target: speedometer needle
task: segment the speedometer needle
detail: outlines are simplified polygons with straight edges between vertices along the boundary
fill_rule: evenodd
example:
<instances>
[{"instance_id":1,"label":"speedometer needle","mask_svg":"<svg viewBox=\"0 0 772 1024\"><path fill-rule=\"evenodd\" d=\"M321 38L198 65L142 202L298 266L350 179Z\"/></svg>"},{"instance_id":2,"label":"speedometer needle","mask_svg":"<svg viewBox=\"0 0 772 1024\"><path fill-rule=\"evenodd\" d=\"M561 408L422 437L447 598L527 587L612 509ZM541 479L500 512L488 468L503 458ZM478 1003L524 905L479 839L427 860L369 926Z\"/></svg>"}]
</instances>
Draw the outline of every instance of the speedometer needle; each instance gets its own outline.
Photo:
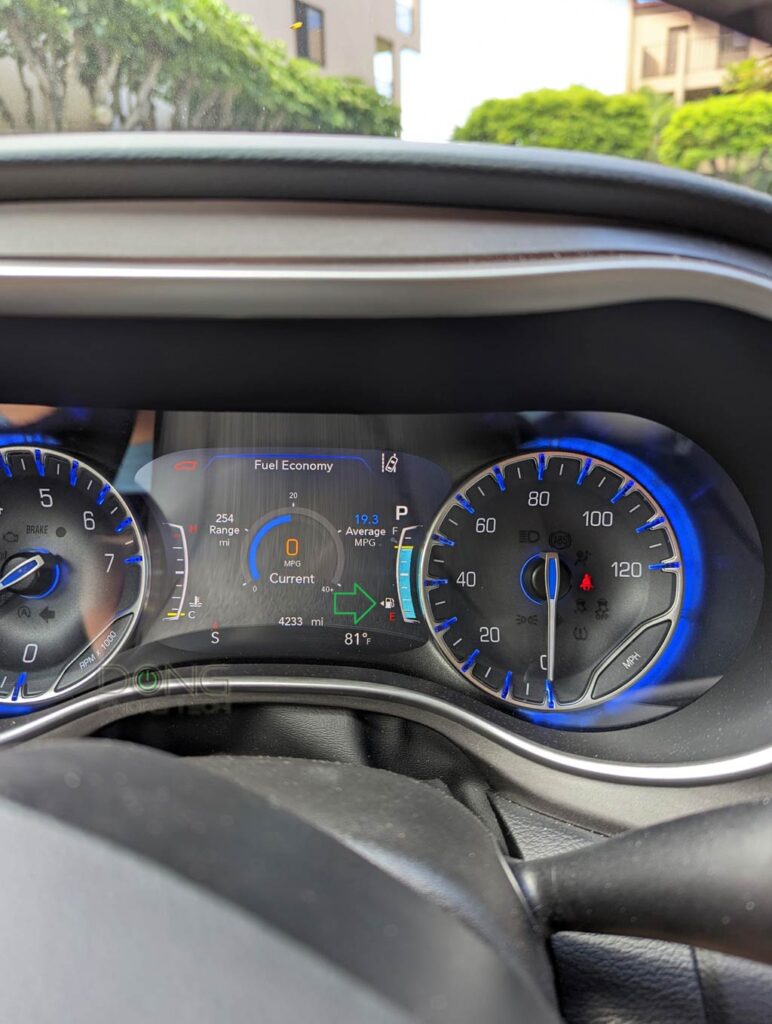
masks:
<instances>
[{"instance_id":1,"label":"speedometer needle","mask_svg":"<svg viewBox=\"0 0 772 1024\"><path fill-rule=\"evenodd\" d=\"M560 587L560 563L559 556L554 552L547 552L544 557L545 569L545 587L547 602L547 626L548 630L547 645L547 682L551 684L555 677L556 637L557 613L557 603Z\"/></svg>"},{"instance_id":2,"label":"speedometer needle","mask_svg":"<svg viewBox=\"0 0 772 1024\"><path fill-rule=\"evenodd\" d=\"M35 554L5 574L0 580L0 592L26 579L38 571L45 563L43 558L40 554Z\"/></svg>"}]
</instances>

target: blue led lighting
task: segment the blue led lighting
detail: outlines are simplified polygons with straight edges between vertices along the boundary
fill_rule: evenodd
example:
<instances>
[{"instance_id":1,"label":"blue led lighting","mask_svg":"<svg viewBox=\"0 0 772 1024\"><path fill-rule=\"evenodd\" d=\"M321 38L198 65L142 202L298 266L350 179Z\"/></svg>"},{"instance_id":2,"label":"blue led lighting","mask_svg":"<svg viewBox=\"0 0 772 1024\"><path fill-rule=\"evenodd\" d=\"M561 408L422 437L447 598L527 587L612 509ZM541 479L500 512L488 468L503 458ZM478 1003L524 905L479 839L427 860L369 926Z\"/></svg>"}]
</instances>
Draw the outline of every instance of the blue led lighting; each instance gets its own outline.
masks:
<instances>
[{"instance_id":1,"label":"blue led lighting","mask_svg":"<svg viewBox=\"0 0 772 1024\"><path fill-rule=\"evenodd\" d=\"M27 574L31 563L36 567L38 563L29 558L27 561L23 562L13 571L3 578L4 588L10 587Z\"/></svg>"},{"instance_id":2,"label":"blue led lighting","mask_svg":"<svg viewBox=\"0 0 772 1024\"><path fill-rule=\"evenodd\" d=\"M447 578L429 578L425 580L425 586L427 587L447 585L449 581Z\"/></svg>"},{"instance_id":3,"label":"blue led lighting","mask_svg":"<svg viewBox=\"0 0 772 1024\"><path fill-rule=\"evenodd\" d=\"M541 452L538 456L537 465L537 477L539 481L543 481L544 474L546 467L546 456Z\"/></svg>"},{"instance_id":4,"label":"blue led lighting","mask_svg":"<svg viewBox=\"0 0 772 1024\"><path fill-rule=\"evenodd\" d=\"M26 681L27 676L27 672L22 672L17 679L11 698L12 701L17 701L19 695Z\"/></svg>"},{"instance_id":5,"label":"blue led lighting","mask_svg":"<svg viewBox=\"0 0 772 1024\"><path fill-rule=\"evenodd\" d=\"M459 493L455 496L455 500L465 511L471 515L475 515L475 509L470 503L463 495Z\"/></svg>"},{"instance_id":6,"label":"blue led lighting","mask_svg":"<svg viewBox=\"0 0 772 1024\"><path fill-rule=\"evenodd\" d=\"M553 689L550 680L545 680L545 686L547 701L547 706L551 709L555 707L555 699Z\"/></svg>"},{"instance_id":7,"label":"blue led lighting","mask_svg":"<svg viewBox=\"0 0 772 1024\"><path fill-rule=\"evenodd\" d=\"M59 563L55 563L53 571L53 578L49 587L45 592L38 595L19 595L28 600L41 600L50 596L59 584L61 576L61 568Z\"/></svg>"},{"instance_id":8,"label":"blue led lighting","mask_svg":"<svg viewBox=\"0 0 772 1024\"><path fill-rule=\"evenodd\" d=\"M583 464L577 479L577 485L581 486L589 473L592 463L592 458L587 458Z\"/></svg>"},{"instance_id":9,"label":"blue led lighting","mask_svg":"<svg viewBox=\"0 0 772 1024\"><path fill-rule=\"evenodd\" d=\"M506 491L506 484L504 475L500 467L497 465L494 466L492 471L495 479L501 491L504 492Z\"/></svg>"},{"instance_id":10,"label":"blue led lighting","mask_svg":"<svg viewBox=\"0 0 772 1024\"><path fill-rule=\"evenodd\" d=\"M133 520L131 516L128 516L121 521L115 529L115 533L119 534L125 531L131 524Z\"/></svg>"},{"instance_id":11,"label":"blue led lighting","mask_svg":"<svg viewBox=\"0 0 772 1024\"><path fill-rule=\"evenodd\" d=\"M538 605L544 603L531 596L525 584L526 573L530 565L537 560L542 561L542 556L539 554L535 554L526 560L521 570L519 578L520 585L523 593L529 601Z\"/></svg>"},{"instance_id":12,"label":"blue led lighting","mask_svg":"<svg viewBox=\"0 0 772 1024\"><path fill-rule=\"evenodd\" d=\"M434 633L439 633L445 631L457 622L458 620L457 616L454 616L447 619L441 623L435 626Z\"/></svg>"},{"instance_id":13,"label":"blue led lighting","mask_svg":"<svg viewBox=\"0 0 772 1024\"><path fill-rule=\"evenodd\" d=\"M652 529L655 527L665 523L665 516L659 516L651 520L636 528L636 533L641 533Z\"/></svg>"},{"instance_id":14,"label":"blue led lighting","mask_svg":"<svg viewBox=\"0 0 772 1024\"><path fill-rule=\"evenodd\" d=\"M56 447L59 442L54 438L50 436L37 433L4 432L0 430L0 445L5 446L11 446L35 444Z\"/></svg>"},{"instance_id":15,"label":"blue led lighting","mask_svg":"<svg viewBox=\"0 0 772 1024\"><path fill-rule=\"evenodd\" d=\"M45 468L40 449L35 449L34 456L35 463L38 473L41 477L45 477Z\"/></svg>"},{"instance_id":16,"label":"blue led lighting","mask_svg":"<svg viewBox=\"0 0 772 1024\"><path fill-rule=\"evenodd\" d=\"M432 537L434 541L442 545L451 547L455 546L456 542L448 538L443 535L435 533Z\"/></svg>"},{"instance_id":17,"label":"blue led lighting","mask_svg":"<svg viewBox=\"0 0 772 1024\"><path fill-rule=\"evenodd\" d=\"M10 467L6 461L4 456L0 455L0 466L5 474L8 478L12 478L13 474Z\"/></svg>"},{"instance_id":18,"label":"blue led lighting","mask_svg":"<svg viewBox=\"0 0 772 1024\"><path fill-rule=\"evenodd\" d=\"M554 599L557 593L558 579L558 564L555 559L551 559L548 563L547 568L547 572L548 578L547 583L548 595L550 599Z\"/></svg>"},{"instance_id":19,"label":"blue led lighting","mask_svg":"<svg viewBox=\"0 0 772 1024\"><path fill-rule=\"evenodd\" d=\"M679 569L681 567L680 562L676 561L664 562L649 564L648 569L652 570Z\"/></svg>"},{"instance_id":20,"label":"blue led lighting","mask_svg":"<svg viewBox=\"0 0 772 1024\"><path fill-rule=\"evenodd\" d=\"M468 671L475 663L480 653L479 649L475 649L469 656L466 660L461 667L461 671L464 672Z\"/></svg>"},{"instance_id":21,"label":"blue led lighting","mask_svg":"<svg viewBox=\"0 0 772 1024\"><path fill-rule=\"evenodd\" d=\"M253 538L249 546L248 561L251 576L256 581L260 581L260 573L257 564L257 555L260 544L265 536L277 527L292 521L292 514L286 514L275 517L262 525Z\"/></svg>"},{"instance_id":22,"label":"blue led lighting","mask_svg":"<svg viewBox=\"0 0 772 1024\"><path fill-rule=\"evenodd\" d=\"M101 489L96 499L96 504L99 506L103 505L106 498L110 490L110 484L105 484Z\"/></svg>"},{"instance_id":23,"label":"blue led lighting","mask_svg":"<svg viewBox=\"0 0 772 1024\"><path fill-rule=\"evenodd\" d=\"M512 679L513 675L512 671L510 669L506 674L504 680L503 688L500 695L502 699L506 699L508 697Z\"/></svg>"},{"instance_id":24,"label":"blue led lighting","mask_svg":"<svg viewBox=\"0 0 772 1024\"><path fill-rule=\"evenodd\" d=\"M128 557L124 559L124 563L128 565L135 564L139 564L143 562L143 557L141 554Z\"/></svg>"},{"instance_id":25,"label":"blue led lighting","mask_svg":"<svg viewBox=\"0 0 772 1024\"><path fill-rule=\"evenodd\" d=\"M76 485L78 478L79 461L75 460L72 463L70 472L69 481L71 487L77 486Z\"/></svg>"},{"instance_id":26,"label":"blue led lighting","mask_svg":"<svg viewBox=\"0 0 772 1024\"><path fill-rule=\"evenodd\" d=\"M15 717L31 713L35 708L31 706L14 704L12 706L0 704L0 718L6 718Z\"/></svg>"},{"instance_id":27,"label":"blue led lighting","mask_svg":"<svg viewBox=\"0 0 772 1024\"><path fill-rule=\"evenodd\" d=\"M630 480L623 484L609 502L614 505L634 487L634 481Z\"/></svg>"},{"instance_id":28,"label":"blue led lighting","mask_svg":"<svg viewBox=\"0 0 772 1024\"><path fill-rule=\"evenodd\" d=\"M572 714L521 711L532 722L553 727L592 726L597 720L624 703L638 698L642 689L655 685L671 678L692 638L702 601L704 584L704 558L698 537L683 499L644 462L634 455L603 442L573 437L537 438L523 447L529 450L554 449L587 456L585 467L596 457L618 467L653 495L661 508L678 542L681 554L680 566L683 570L683 595L680 615L670 642L656 662L635 685L599 707Z\"/></svg>"}]
</instances>

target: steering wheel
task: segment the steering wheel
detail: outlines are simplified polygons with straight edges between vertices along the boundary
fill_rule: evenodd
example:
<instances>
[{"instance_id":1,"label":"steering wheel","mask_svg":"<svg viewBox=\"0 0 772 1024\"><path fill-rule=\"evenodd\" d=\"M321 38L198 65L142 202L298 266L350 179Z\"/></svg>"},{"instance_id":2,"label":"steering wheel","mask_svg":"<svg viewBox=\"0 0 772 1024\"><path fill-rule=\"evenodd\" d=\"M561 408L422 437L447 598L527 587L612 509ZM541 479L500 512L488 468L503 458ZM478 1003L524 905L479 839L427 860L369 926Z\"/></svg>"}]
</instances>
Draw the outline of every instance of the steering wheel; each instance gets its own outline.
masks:
<instances>
[{"instance_id":1,"label":"steering wheel","mask_svg":"<svg viewBox=\"0 0 772 1024\"><path fill-rule=\"evenodd\" d=\"M221 757L208 764L110 740L79 740L19 748L0 755L0 808L5 876L5 947L13 966L4 996L5 1016L34 1024L73 1013L79 1021L214 1021L419 1021L554 1024L559 1018L546 940L554 930L578 930L670 939L772 963L772 809L767 801L700 814L543 860L514 862L476 816L440 789L377 769L297 760Z\"/></svg>"}]
</instances>

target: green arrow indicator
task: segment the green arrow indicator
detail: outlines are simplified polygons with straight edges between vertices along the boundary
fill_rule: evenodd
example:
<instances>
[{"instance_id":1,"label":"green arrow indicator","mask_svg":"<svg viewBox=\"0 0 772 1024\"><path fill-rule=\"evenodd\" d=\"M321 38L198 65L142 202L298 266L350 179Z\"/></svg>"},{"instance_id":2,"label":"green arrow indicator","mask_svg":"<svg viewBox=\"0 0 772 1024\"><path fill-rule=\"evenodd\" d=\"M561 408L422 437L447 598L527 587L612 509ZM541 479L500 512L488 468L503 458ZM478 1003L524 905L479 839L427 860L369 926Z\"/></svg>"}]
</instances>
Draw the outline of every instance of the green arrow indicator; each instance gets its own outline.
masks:
<instances>
[{"instance_id":1,"label":"green arrow indicator","mask_svg":"<svg viewBox=\"0 0 772 1024\"><path fill-rule=\"evenodd\" d=\"M333 615L338 616L352 617L355 627L377 606L376 600L356 582L352 591L348 592L336 592L333 596ZM341 605L349 605L350 607L341 607Z\"/></svg>"}]
</instances>

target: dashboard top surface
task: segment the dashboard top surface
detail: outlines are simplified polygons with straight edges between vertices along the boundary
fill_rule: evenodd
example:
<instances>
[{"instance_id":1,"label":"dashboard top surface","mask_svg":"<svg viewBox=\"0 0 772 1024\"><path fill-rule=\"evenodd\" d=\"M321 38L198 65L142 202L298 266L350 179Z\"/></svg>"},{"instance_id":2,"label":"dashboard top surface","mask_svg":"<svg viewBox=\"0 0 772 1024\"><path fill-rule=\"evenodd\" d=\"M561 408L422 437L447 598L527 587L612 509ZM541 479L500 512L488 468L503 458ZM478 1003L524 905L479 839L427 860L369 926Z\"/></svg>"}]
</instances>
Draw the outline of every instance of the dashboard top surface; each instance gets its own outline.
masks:
<instances>
[{"instance_id":1,"label":"dashboard top surface","mask_svg":"<svg viewBox=\"0 0 772 1024\"><path fill-rule=\"evenodd\" d=\"M593 154L474 144L422 144L380 139L224 133L151 133L5 137L0 142L0 199L163 198L242 198L409 203L606 217L686 230L768 249L772 230L769 216L772 200L761 193L658 165Z\"/></svg>"}]
</instances>

